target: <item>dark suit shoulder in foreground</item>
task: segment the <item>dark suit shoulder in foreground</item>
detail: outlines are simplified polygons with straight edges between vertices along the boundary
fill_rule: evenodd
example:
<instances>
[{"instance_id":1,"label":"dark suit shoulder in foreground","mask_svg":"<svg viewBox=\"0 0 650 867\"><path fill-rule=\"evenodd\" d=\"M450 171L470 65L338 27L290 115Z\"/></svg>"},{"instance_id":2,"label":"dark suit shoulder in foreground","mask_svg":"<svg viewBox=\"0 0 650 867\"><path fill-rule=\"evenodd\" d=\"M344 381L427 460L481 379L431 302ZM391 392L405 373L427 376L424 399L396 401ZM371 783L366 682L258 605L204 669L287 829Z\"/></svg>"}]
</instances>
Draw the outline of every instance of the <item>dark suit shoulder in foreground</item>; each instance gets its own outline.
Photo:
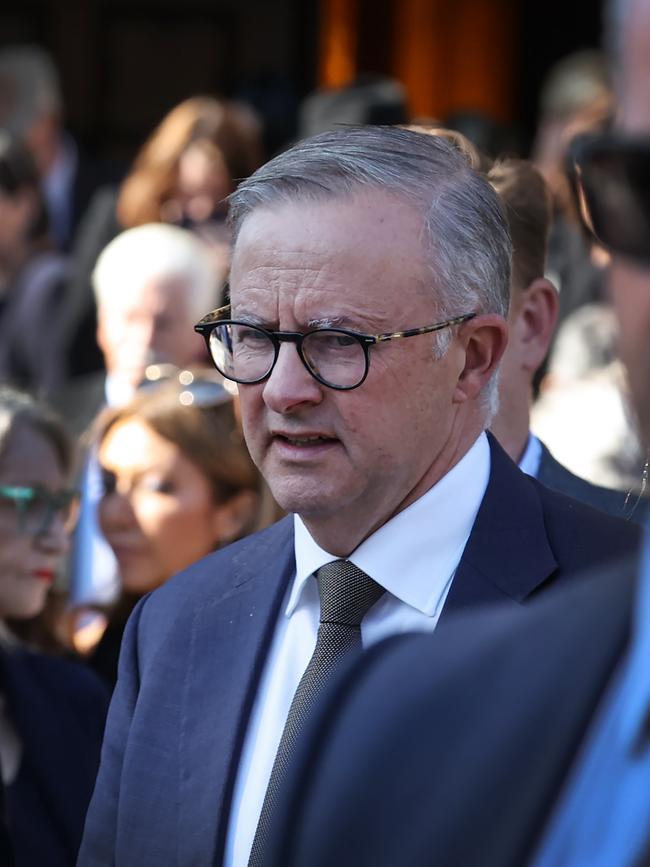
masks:
<instances>
[{"instance_id":1,"label":"dark suit shoulder in foreground","mask_svg":"<svg viewBox=\"0 0 650 867\"><path fill-rule=\"evenodd\" d=\"M596 706L626 643L636 564L631 560L608 573L573 584L518 612L500 607L454 618L432 636L413 636L390 640L371 650L340 679L328 697L327 707L306 737L285 797L268 863L274 867L394 867L401 864L418 867L522 867L533 850Z\"/></svg>"}]
</instances>

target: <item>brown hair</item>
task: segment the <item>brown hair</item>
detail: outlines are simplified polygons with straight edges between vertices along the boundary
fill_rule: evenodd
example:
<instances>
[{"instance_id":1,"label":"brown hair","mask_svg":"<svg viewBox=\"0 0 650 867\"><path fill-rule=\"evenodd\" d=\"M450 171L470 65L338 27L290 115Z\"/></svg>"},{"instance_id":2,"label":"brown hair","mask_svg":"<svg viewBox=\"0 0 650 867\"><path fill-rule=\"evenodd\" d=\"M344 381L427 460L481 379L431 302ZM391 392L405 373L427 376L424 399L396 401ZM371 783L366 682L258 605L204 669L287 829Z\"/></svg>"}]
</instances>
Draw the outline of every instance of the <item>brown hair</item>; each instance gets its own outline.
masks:
<instances>
[{"instance_id":1,"label":"brown hair","mask_svg":"<svg viewBox=\"0 0 650 867\"><path fill-rule=\"evenodd\" d=\"M491 159L480 151L466 136L454 129L422 122L406 125L402 128L427 135L439 137L449 142L463 155L471 168L477 171L487 173L492 163Z\"/></svg>"},{"instance_id":2,"label":"brown hair","mask_svg":"<svg viewBox=\"0 0 650 867\"><path fill-rule=\"evenodd\" d=\"M28 394L3 385L0 389L0 464L10 439L21 427L27 426L41 434L53 447L64 475L69 476L73 470L75 451L73 440L59 417L46 405L37 401Z\"/></svg>"},{"instance_id":3,"label":"brown hair","mask_svg":"<svg viewBox=\"0 0 650 867\"><path fill-rule=\"evenodd\" d=\"M140 420L162 437L176 445L207 479L212 489L215 502L224 502L243 490L260 491L261 480L249 454L237 423L231 398L212 405L183 405L179 399L183 388L174 381L166 381L158 385L138 392L132 401L120 408L108 408L101 413L95 425L96 442L100 443L116 423L133 418ZM196 380L200 381L202 375L196 372Z\"/></svg>"},{"instance_id":4,"label":"brown hair","mask_svg":"<svg viewBox=\"0 0 650 867\"><path fill-rule=\"evenodd\" d=\"M186 100L171 110L156 128L140 150L130 173L122 184L117 205L118 218L125 229L161 220L161 209L174 193L180 159L190 146L199 143L213 152L216 158L221 158L235 188L237 180L247 177L260 165L262 157L260 141L256 128L243 107L205 96L198 96Z\"/></svg>"},{"instance_id":5,"label":"brown hair","mask_svg":"<svg viewBox=\"0 0 650 867\"><path fill-rule=\"evenodd\" d=\"M542 175L528 160L508 159L495 163L487 174L488 180L502 199L513 244L512 285L515 290L523 290L534 280L544 275L547 244L552 215L550 194Z\"/></svg>"}]
</instances>

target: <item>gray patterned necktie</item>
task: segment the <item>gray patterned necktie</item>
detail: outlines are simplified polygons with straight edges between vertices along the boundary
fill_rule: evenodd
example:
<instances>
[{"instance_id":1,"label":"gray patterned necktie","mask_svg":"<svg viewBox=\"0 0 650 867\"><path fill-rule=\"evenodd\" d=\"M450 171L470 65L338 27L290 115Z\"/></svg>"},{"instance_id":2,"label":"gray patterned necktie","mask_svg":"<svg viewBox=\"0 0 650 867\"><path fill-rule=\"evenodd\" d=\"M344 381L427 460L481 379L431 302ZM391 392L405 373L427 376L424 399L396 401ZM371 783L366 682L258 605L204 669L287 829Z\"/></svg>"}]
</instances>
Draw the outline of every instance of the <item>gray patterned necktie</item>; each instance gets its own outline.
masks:
<instances>
[{"instance_id":1,"label":"gray patterned necktie","mask_svg":"<svg viewBox=\"0 0 650 867\"><path fill-rule=\"evenodd\" d=\"M384 592L383 588L348 560L336 560L317 570L316 575L319 590L321 615L315 650L301 679L291 704L271 773L253 843L248 867L261 867L264 862L265 846L286 773L299 735L319 696L332 674L348 654L361 649L361 623L364 616Z\"/></svg>"}]
</instances>

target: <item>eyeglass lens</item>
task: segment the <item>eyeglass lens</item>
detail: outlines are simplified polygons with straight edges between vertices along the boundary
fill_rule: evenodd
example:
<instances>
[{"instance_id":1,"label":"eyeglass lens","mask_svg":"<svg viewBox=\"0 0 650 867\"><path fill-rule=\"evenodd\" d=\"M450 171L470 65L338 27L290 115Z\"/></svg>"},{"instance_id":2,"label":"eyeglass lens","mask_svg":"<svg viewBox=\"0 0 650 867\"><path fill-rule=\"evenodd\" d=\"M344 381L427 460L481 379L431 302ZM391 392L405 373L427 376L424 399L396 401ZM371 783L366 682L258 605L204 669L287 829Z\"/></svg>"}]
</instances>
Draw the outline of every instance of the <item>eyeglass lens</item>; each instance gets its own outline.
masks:
<instances>
[{"instance_id":1,"label":"eyeglass lens","mask_svg":"<svg viewBox=\"0 0 650 867\"><path fill-rule=\"evenodd\" d=\"M66 530L72 530L76 519L78 508L78 498L71 492L52 493L34 488L17 488L14 495L1 493L0 500L18 514L18 532L29 535L41 535L48 532L57 514L61 516Z\"/></svg>"},{"instance_id":2,"label":"eyeglass lens","mask_svg":"<svg viewBox=\"0 0 650 867\"><path fill-rule=\"evenodd\" d=\"M276 347L272 338L262 329L244 324L229 323L216 326L210 336L210 349L216 367L224 376L243 383L260 381L271 371L276 357ZM301 354L304 362L311 371L324 382L335 387L344 388L354 387L362 381L366 372L366 355L363 345L353 336L335 329L320 329L306 334L302 341Z\"/></svg>"}]
</instances>

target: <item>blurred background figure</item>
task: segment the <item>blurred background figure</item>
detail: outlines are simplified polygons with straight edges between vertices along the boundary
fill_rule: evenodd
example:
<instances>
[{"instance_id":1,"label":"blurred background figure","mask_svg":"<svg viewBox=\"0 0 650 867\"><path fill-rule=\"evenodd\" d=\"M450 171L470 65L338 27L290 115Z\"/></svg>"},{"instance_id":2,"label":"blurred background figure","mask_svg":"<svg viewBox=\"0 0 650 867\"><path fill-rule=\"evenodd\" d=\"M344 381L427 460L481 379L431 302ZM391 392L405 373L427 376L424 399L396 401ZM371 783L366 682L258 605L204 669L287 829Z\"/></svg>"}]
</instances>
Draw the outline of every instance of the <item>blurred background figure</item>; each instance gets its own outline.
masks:
<instances>
[{"instance_id":1,"label":"blurred background figure","mask_svg":"<svg viewBox=\"0 0 650 867\"><path fill-rule=\"evenodd\" d=\"M602 53L596 50L583 50L563 58L549 70L541 92L539 122L531 157L546 181L551 192L553 212L547 268L550 277L560 292L559 323L581 304L604 300L605 266L609 259L600 248L594 245L579 216L575 184L572 177L571 142L576 135L601 131L610 125L613 112L613 99L606 62Z\"/></svg>"},{"instance_id":2,"label":"blurred background figure","mask_svg":"<svg viewBox=\"0 0 650 867\"><path fill-rule=\"evenodd\" d=\"M119 649L126 618L139 598L164 583L171 576L216 549L270 523L261 480L247 450L235 416L232 394L226 391L213 370L182 371L167 380L140 391L131 403L119 409L108 409L98 418L96 437L104 493L99 508L100 526L118 561L121 591L107 628L89 662L113 686L116 680Z\"/></svg>"},{"instance_id":3,"label":"blurred background figure","mask_svg":"<svg viewBox=\"0 0 650 867\"><path fill-rule=\"evenodd\" d=\"M175 107L159 124L137 154L130 172L120 187L110 186L99 191L91 203L74 249L74 270L70 293L71 328L76 327L79 341L83 334L92 333L95 311L89 279L101 251L119 232L151 223L169 223L191 230L207 244L221 280L225 280L229 265L229 233L225 223L226 207L224 200L235 188L238 182L256 169L263 159L259 123L253 112L245 106L204 96L190 98ZM86 366L92 366L89 355Z\"/></svg>"},{"instance_id":4,"label":"blurred background figure","mask_svg":"<svg viewBox=\"0 0 650 867\"><path fill-rule=\"evenodd\" d=\"M298 138L304 138L333 129L341 125L376 124L394 125L407 123L409 117L406 92L400 83L394 79L377 76L363 75L344 87L320 89L307 97L301 104L299 116Z\"/></svg>"},{"instance_id":5,"label":"blurred background figure","mask_svg":"<svg viewBox=\"0 0 650 867\"><path fill-rule=\"evenodd\" d=\"M492 166L487 178L503 200L514 247L509 317L509 342L500 367L499 410L492 424L493 432L519 466L547 486L615 515L642 520L646 510L644 501L638 499L643 463L639 456L639 445L628 417L623 419L621 390L623 376L615 357L612 339L606 352L619 373L618 377L599 376L590 394L579 403L575 393L568 399L574 401L572 409L555 404L550 413L537 406L533 413L535 434L531 432L531 412L534 380L547 355L557 325L559 301L555 286L544 276L547 244L551 219L550 197L542 176L529 161L507 160ZM630 462L629 473L607 471L603 459L604 441L609 443L609 459L613 467L617 460ZM616 402L619 414L607 413L608 425L597 424L598 414L602 418L605 401ZM594 356L584 359L588 377L600 361ZM580 375L576 369L570 378L573 384ZM582 308L570 318L582 317ZM605 308L603 316L612 312Z\"/></svg>"},{"instance_id":6,"label":"blurred background figure","mask_svg":"<svg viewBox=\"0 0 650 867\"><path fill-rule=\"evenodd\" d=\"M170 363L180 367L191 365L205 356L203 343L193 330L193 325L207 311L218 305L221 298L222 280L204 243L186 229L157 223L146 225L121 233L101 253L92 276L95 303L97 307L97 341L102 351L103 370L73 379L55 397L55 403L77 432L84 431L104 402L114 405L128 401L140 383L144 382L147 365L158 363Z\"/></svg>"},{"instance_id":7,"label":"blurred background figure","mask_svg":"<svg viewBox=\"0 0 650 867\"><path fill-rule=\"evenodd\" d=\"M514 130L505 124L497 121L484 112L464 110L464 111L455 112L445 118L445 126L462 134L483 154L493 160L500 158L517 156L521 149Z\"/></svg>"},{"instance_id":8,"label":"blurred background figure","mask_svg":"<svg viewBox=\"0 0 650 867\"><path fill-rule=\"evenodd\" d=\"M73 866L97 769L108 693L92 674L76 663L39 654L22 645L8 624L40 614L68 546L69 523L74 513L75 493L69 488L73 454L70 440L60 422L47 410L26 395L3 387L0 391L0 764L7 795L7 816L18 867L32 867L37 864L66 867Z\"/></svg>"},{"instance_id":9,"label":"blurred background figure","mask_svg":"<svg viewBox=\"0 0 650 867\"><path fill-rule=\"evenodd\" d=\"M555 401L548 412L537 406L533 412L534 426L539 437L530 430L535 379L546 358L555 333L558 316L559 300L556 288L544 275L552 213L550 192L540 173L529 160L507 159L493 162L458 130L415 124L407 128L426 134L442 136L461 151L471 166L485 173L502 200L513 244L508 345L501 361L499 376L499 406L490 428L512 459L522 470L551 488L614 515L641 521L646 511L646 500L639 500L643 464L639 444L628 416L622 419L622 393L623 377L619 362L614 363L619 377L602 378L589 395L591 412L586 414L571 428L572 412L559 412ZM615 390L619 398L613 424L601 436L591 431L597 413L602 413L602 395L612 395ZM599 466L603 440L616 445L609 449L610 472ZM585 376L603 362L585 351L582 368ZM617 458L619 463L629 462L629 473L611 472ZM613 339L605 350L608 363L616 360ZM577 475L560 462L565 456ZM576 368L570 377L572 384L580 374ZM557 448L560 461L553 456ZM581 462L575 459L579 451ZM613 314L606 307L604 313Z\"/></svg>"},{"instance_id":10,"label":"blurred background figure","mask_svg":"<svg viewBox=\"0 0 650 867\"><path fill-rule=\"evenodd\" d=\"M580 307L567 319L559 330L547 373L542 382L540 396L532 411L532 428L549 446L558 459L584 478L615 488L631 492L630 503L634 503L640 493L646 493L647 470L646 453L637 432L637 422L630 406L627 376L617 351L618 329L615 314L609 304L592 304Z\"/></svg>"},{"instance_id":11,"label":"blurred background figure","mask_svg":"<svg viewBox=\"0 0 650 867\"><path fill-rule=\"evenodd\" d=\"M51 57L42 47L34 45L15 45L0 49L0 125L24 141L32 154L40 175L54 241L60 250L70 250L80 220L95 190L103 184L116 179L116 171L106 163L91 159L84 153L64 126L64 107L58 72Z\"/></svg>"},{"instance_id":12,"label":"blurred background figure","mask_svg":"<svg viewBox=\"0 0 650 867\"><path fill-rule=\"evenodd\" d=\"M208 237L211 224L222 225L226 214L225 198L234 190L240 180L249 176L263 160L259 123L251 110L241 105L204 96L189 99L176 106L162 121L142 147L135 160L131 171L122 185L117 202L117 218L122 227L132 227L150 222L168 222L199 230L205 230Z\"/></svg>"},{"instance_id":13,"label":"blurred background figure","mask_svg":"<svg viewBox=\"0 0 650 867\"><path fill-rule=\"evenodd\" d=\"M66 258L53 248L48 230L48 219L40 187L40 180L35 162L26 147L14 136L0 129L0 380L47 397L62 384L66 372L63 339L65 324L65 287L67 276Z\"/></svg>"},{"instance_id":14,"label":"blurred background figure","mask_svg":"<svg viewBox=\"0 0 650 867\"><path fill-rule=\"evenodd\" d=\"M102 253L92 274L98 313L97 333L106 372L97 372L71 381L57 397L56 404L78 434L85 429L102 406L121 406L132 399L139 385L147 381L147 371L155 377L157 364L170 364L182 368L199 362L206 356L203 341L193 330L193 323L220 302L221 283L212 259L203 242L185 229L165 224L149 224L124 232L114 239ZM117 590L115 561L111 550L99 532L96 521L96 506L102 492L93 444L91 442L81 481L81 512L74 543L72 572L73 596L76 601L110 601Z\"/></svg>"}]
</instances>

